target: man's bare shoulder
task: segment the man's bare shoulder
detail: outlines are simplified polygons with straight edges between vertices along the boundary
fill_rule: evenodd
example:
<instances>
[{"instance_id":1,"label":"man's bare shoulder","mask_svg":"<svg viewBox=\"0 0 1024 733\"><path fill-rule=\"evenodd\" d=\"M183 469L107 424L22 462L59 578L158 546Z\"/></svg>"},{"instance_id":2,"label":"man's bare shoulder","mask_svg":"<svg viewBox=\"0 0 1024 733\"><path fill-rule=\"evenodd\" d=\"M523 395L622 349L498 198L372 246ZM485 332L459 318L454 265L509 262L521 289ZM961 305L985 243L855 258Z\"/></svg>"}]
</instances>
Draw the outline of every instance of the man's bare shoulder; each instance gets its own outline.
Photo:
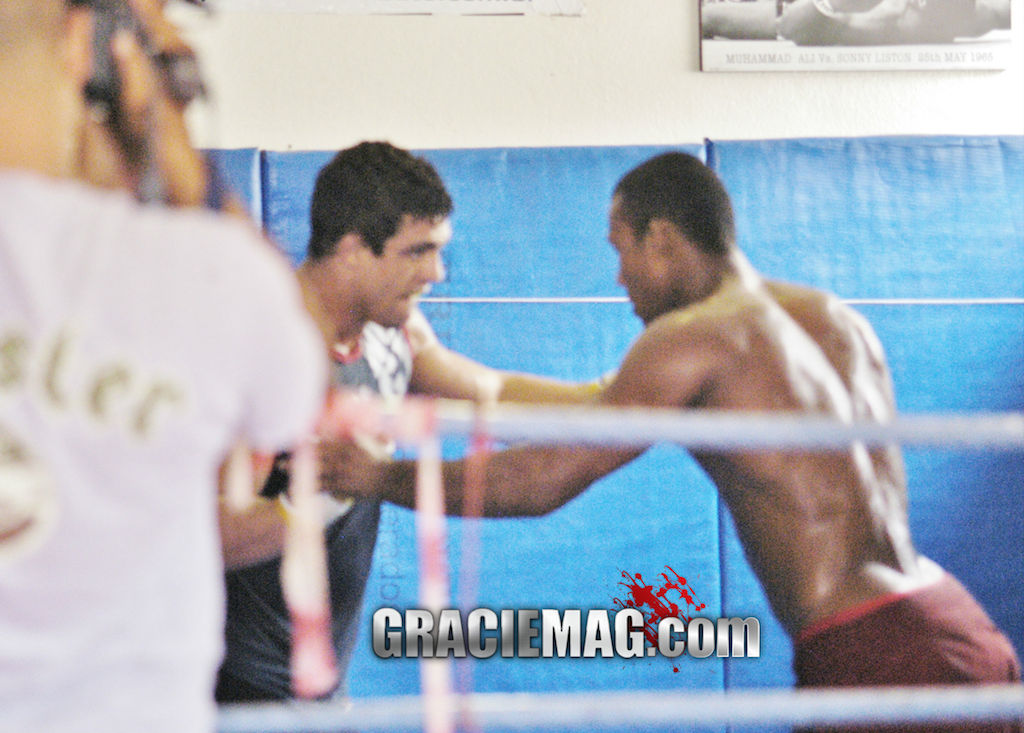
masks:
<instances>
[{"instance_id":1,"label":"man's bare shoulder","mask_svg":"<svg viewBox=\"0 0 1024 733\"><path fill-rule=\"evenodd\" d=\"M842 334L848 337L862 337L871 330L865 318L833 293L801 285L773 281L765 284L771 295L782 308L814 337L832 331L834 336Z\"/></svg>"},{"instance_id":2,"label":"man's bare shoulder","mask_svg":"<svg viewBox=\"0 0 1024 733\"><path fill-rule=\"evenodd\" d=\"M787 310L791 308L814 314L828 315L837 309L841 311L845 308L840 299L832 293L800 284L778 281L768 281L765 286L774 299Z\"/></svg>"},{"instance_id":3,"label":"man's bare shoulder","mask_svg":"<svg viewBox=\"0 0 1024 733\"><path fill-rule=\"evenodd\" d=\"M736 299L713 296L702 302L668 312L651 322L636 343L663 350L707 349L728 336L744 321L750 304Z\"/></svg>"},{"instance_id":4,"label":"man's bare shoulder","mask_svg":"<svg viewBox=\"0 0 1024 733\"><path fill-rule=\"evenodd\" d=\"M859 312L832 293L804 286L778 282L772 282L767 285L772 296L820 347L842 376L849 382L854 371L867 367L883 377L889 373L883 345L867 319Z\"/></svg>"},{"instance_id":5,"label":"man's bare shoulder","mask_svg":"<svg viewBox=\"0 0 1024 733\"><path fill-rule=\"evenodd\" d=\"M650 323L634 343L625 358L614 383L607 393L605 402L667 407L686 407L700 402L701 396L734 349L746 339L744 333L748 328L741 313L743 303L706 301L699 304L668 312Z\"/></svg>"}]
</instances>

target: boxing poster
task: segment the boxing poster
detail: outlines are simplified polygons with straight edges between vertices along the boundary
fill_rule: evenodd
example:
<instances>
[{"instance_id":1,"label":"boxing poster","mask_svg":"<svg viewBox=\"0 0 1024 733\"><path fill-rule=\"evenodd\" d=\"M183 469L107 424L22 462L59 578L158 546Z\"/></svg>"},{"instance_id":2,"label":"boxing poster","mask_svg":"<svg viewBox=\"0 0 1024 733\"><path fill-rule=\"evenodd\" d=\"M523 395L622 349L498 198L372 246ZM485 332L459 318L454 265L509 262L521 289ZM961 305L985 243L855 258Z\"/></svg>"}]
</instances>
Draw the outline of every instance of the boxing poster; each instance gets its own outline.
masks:
<instances>
[{"instance_id":1,"label":"boxing poster","mask_svg":"<svg viewBox=\"0 0 1024 733\"><path fill-rule=\"evenodd\" d=\"M1011 28L1011 0L700 0L701 71L1003 70L1012 66L1015 49Z\"/></svg>"},{"instance_id":2,"label":"boxing poster","mask_svg":"<svg viewBox=\"0 0 1024 733\"><path fill-rule=\"evenodd\" d=\"M468 15L528 15L532 14L570 16L582 15L584 0L216 0L216 9L225 10L315 13L381 14L445 14Z\"/></svg>"}]
</instances>

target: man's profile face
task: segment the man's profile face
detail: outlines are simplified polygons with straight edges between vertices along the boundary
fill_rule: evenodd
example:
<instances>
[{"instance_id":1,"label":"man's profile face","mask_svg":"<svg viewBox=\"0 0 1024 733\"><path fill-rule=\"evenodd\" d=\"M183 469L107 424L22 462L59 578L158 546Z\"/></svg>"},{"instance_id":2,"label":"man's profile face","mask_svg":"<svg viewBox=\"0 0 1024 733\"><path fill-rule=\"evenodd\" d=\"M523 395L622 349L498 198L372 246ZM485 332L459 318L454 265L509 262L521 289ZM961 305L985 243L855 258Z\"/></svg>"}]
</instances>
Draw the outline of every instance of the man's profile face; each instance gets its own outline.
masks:
<instances>
[{"instance_id":1,"label":"man's profile face","mask_svg":"<svg viewBox=\"0 0 1024 733\"><path fill-rule=\"evenodd\" d=\"M446 274L441 253L453 235L449 217L421 218L405 215L396 233L385 241L382 254L378 256L367 250L369 257L366 270L369 314L370 320L389 327L399 327L405 324L420 298L428 292L432 284L442 281Z\"/></svg>"},{"instance_id":2,"label":"man's profile face","mask_svg":"<svg viewBox=\"0 0 1024 733\"><path fill-rule=\"evenodd\" d=\"M632 227L623 215L623 202L619 196L614 196L609 214L609 241L617 253L619 261L618 283L626 289L636 315L646 324L661 314L659 292L656 285L658 281L652 268L652 248L645 245L645 241L636 237Z\"/></svg>"}]
</instances>

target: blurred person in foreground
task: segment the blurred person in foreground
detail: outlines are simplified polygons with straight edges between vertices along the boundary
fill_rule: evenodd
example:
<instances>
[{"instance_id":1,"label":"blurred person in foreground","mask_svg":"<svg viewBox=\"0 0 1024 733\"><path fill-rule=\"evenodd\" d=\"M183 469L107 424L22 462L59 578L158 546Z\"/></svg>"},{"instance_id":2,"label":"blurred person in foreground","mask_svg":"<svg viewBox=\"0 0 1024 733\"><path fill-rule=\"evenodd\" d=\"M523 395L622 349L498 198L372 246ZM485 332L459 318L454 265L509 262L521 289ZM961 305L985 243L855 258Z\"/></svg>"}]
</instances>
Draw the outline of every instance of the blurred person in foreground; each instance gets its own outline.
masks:
<instances>
[{"instance_id":1,"label":"blurred person in foreground","mask_svg":"<svg viewBox=\"0 0 1024 733\"><path fill-rule=\"evenodd\" d=\"M98 115L83 92L94 70L93 9L56 0L0 0L0 729L3 733L96 731L207 733L214 729L213 680L222 647L223 593L217 526L217 472L233 446L243 443L254 451L274 454L310 431L323 403L326 374L322 343L285 261L263 240L253 224L209 210L223 203L203 158L189 143L181 98L171 94L163 69L168 60L190 59L190 52L155 0L130 0L148 43L121 32L110 44L121 84L117 114ZM158 201L139 203L144 190L162 193Z\"/></svg>"}]
</instances>

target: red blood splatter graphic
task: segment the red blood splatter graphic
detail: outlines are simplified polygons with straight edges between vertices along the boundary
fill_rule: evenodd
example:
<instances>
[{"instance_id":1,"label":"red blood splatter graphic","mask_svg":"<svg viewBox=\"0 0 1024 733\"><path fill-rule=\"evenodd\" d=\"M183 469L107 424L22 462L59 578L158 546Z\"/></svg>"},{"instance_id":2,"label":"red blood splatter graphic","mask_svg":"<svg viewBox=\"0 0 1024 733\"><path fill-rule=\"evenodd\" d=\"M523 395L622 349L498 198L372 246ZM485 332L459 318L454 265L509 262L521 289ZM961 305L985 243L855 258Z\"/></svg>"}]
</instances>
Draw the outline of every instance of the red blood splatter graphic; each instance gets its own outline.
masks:
<instances>
[{"instance_id":1,"label":"red blood splatter graphic","mask_svg":"<svg viewBox=\"0 0 1024 733\"><path fill-rule=\"evenodd\" d=\"M612 599L620 609L633 608L640 610L644 618L644 635L651 645L657 645L659 623L664 619L673 616L680 618L687 625L695 613L704 609L706 605L696 600L691 587L687 583L686 579L676 573L671 567L666 565L665 568L673 575L671 579L667 573L660 573L665 582L656 587L646 583L639 572L633 575L624 570L620 575L627 580L618 582L629 591L625 601L617 597ZM670 590L679 595L676 599L670 596ZM673 667L673 672L679 672L678 667ZM680 601L684 602L682 608L678 605Z\"/></svg>"}]
</instances>

